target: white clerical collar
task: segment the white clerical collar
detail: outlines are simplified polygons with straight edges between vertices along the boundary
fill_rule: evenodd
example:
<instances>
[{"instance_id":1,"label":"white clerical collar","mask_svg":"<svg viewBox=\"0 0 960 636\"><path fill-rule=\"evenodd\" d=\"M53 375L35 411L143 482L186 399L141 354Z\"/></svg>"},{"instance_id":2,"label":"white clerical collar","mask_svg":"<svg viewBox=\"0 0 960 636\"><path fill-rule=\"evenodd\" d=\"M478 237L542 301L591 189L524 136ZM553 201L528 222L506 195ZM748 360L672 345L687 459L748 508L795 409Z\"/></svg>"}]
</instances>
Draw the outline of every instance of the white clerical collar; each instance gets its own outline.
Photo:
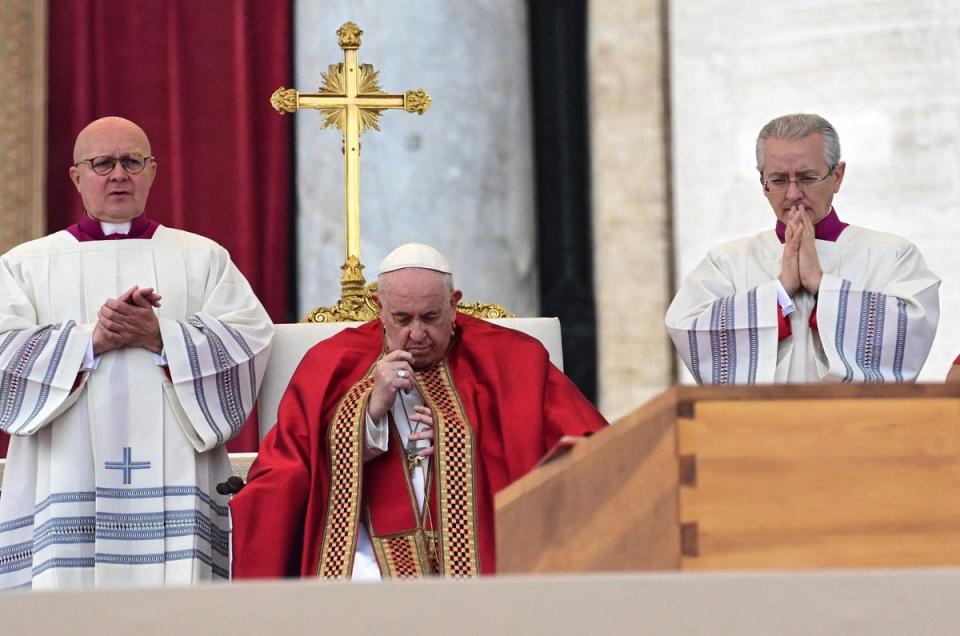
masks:
<instances>
[{"instance_id":1,"label":"white clerical collar","mask_svg":"<svg viewBox=\"0 0 960 636\"><path fill-rule=\"evenodd\" d=\"M129 221L121 223L109 223L100 221L100 223L104 236L108 236L112 234L119 233L125 234L129 233L132 223Z\"/></svg>"}]
</instances>

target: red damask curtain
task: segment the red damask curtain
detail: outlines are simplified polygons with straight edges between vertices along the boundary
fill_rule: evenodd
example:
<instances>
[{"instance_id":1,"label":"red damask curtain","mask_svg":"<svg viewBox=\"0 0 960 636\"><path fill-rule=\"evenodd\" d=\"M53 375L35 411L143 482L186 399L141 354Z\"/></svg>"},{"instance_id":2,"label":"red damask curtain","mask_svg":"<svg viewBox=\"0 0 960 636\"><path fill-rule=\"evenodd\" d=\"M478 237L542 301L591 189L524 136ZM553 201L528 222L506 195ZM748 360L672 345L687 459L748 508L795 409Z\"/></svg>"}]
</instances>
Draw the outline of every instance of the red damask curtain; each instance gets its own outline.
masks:
<instances>
[{"instance_id":1,"label":"red damask curtain","mask_svg":"<svg viewBox=\"0 0 960 636\"><path fill-rule=\"evenodd\" d=\"M163 0L49 0L48 229L53 233L83 217L81 201L68 178L74 140L82 126L105 115L120 115L139 123L149 135L159 171L147 205L147 215L163 224L205 235L226 247L275 321L287 320L291 248L292 118L278 116L269 105L269 97L277 86L292 84L292 6L290 0ZM253 421L231 445L231 450L256 450L258 435Z\"/></svg>"}]
</instances>

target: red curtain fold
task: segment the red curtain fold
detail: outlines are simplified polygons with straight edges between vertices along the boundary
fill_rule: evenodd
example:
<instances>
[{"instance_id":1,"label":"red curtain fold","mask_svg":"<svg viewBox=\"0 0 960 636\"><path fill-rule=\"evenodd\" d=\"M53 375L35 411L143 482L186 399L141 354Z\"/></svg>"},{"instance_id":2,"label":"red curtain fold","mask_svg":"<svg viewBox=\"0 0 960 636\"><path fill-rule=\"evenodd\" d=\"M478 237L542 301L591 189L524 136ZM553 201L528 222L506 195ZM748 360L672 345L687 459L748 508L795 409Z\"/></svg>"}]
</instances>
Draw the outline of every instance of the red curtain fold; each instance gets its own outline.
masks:
<instances>
[{"instance_id":1,"label":"red curtain fold","mask_svg":"<svg viewBox=\"0 0 960 636\"><path fill-rule=\"evenodd\" d=\"M275 321L285 320L287 307L288 251L291 247L292 118L279 116L269 105L269 96L279 86L292 84L292 3L288 0L167 0L160 2L125 0L51 0L49 7L48 197L48 231L60 230L83 217L82 202L68 178L75 136L87 123L102 116L118 115L139 123L148 134L159 168L147 206L146 215L165 225L202 234L225 246ZM256 450L258 437L255 420L229 446L230 450Z\"/></svg>"}]
</instances>

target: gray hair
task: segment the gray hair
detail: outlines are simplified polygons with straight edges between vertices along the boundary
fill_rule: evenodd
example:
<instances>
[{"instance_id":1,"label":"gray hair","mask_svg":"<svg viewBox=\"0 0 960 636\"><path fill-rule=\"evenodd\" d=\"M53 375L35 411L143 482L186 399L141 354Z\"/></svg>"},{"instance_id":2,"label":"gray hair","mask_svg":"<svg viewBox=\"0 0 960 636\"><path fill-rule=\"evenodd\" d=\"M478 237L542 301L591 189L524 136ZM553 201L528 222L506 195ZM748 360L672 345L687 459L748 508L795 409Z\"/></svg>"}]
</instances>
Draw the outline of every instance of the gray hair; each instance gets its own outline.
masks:
<instances>
[{"instance_id":1,"label":"gray hair","mask_svg":"<svg viewBox=\"0 0 960 636\"><path fill-rule=\"evenodd\" d=\"M802 139L813 133L818 133L823 137L824 159L829 169L833 170L841 161L841 149L838 135L834 127L824 118L815 114L790 114L773 119L762 128L757 138L755 151L758 171L763 172L763 142L767 139Z\"/></svg>"},{"instance_id":2,"label":"gray hair","mask_svg":"<svg viewBox=\"0 0 960 636\"><path fill-rule=\"evenodd\" d=\"M453 294L455 290L453 275L448 273L441 272L434 270L429 271L434 271L442 277L444 287L446 292ZM378 292L382 297L386 292L386 282L389 278L390 274L400 270L395 270L379 275L377 279L378 285Z\"/></svg>"}]
</instances>

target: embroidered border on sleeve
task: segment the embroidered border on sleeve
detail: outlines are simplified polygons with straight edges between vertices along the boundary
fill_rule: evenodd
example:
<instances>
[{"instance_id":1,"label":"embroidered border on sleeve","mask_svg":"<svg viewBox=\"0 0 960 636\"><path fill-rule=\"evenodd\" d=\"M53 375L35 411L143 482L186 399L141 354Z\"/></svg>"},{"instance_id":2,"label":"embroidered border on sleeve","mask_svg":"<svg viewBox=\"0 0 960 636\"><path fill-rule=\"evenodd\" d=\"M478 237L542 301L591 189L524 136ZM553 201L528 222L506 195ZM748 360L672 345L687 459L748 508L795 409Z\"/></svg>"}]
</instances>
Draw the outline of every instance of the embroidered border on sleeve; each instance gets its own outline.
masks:
<instances>
[{"instance_id":1,"label":"embroidered border on sleeve","mask_svg":"<svg viewBox=\"0 0 960 636\"><path fill-rule=\"evenodd\" d=\"M736 341L736 333L733 327L735 306L733 296L714 300L711 316L711 327L710 331L713 368L712 383L716 385L734 384L737 366Z\"/></svg>"},{"instance_id":2,"label":"embroidered border on sleeve","mask_svg":"<svg viewBox=\"0 0 960 636\"><path fill-rule=\"evenodd\" d=\"M748 318L749 358L748 376L747 383L751 385L756 384L756 380L759 357L759 341L757 300L758 290L755 286L747 294Z\"/></svg>"},{"instance_id":3,"label":"embroidered border on sleeve","mask_svg":"<svg viewBox=\"0 0 960 636\"><path fill-rule=\"evenodd\" d=\"M53 380L59 368L71 332L75 326L75 322L71 320L65 323L54 349L44 377L39 395L35 406L33 410L18 430L25 428L34 420L41 411L45 404L49 395ZM61 326L58 324L53 328L57 329Z\"/></svg>"},{"instance_id":4,"label":"embroidered border on sleeve","mask_svg":"<svg viewBox=\"0 0 960 636\"><path fill-rule=\"evenodd\" d=\"M886 298L885 294L863 291L861 298L860 321L855 358L866 383L884 382L879 366L882 349L883 315L885 310Z\"/></svg>"},{"instance_id":5,"label":"embroidered border on sleeve","mask_svg":"<svg viewBox=\"0 0 960 636\"><path fill-rule=\"evenodd\" d=\"M897 298L897 308L898 314L896 340L893 367L893 371L896 382L903 382L903 373L902 373L906 342L907 324L907 302L901 298Z\"/></svg>"},{"instance_id":6,"label":"embroidered border on sleeve","mask_svg":"<svg viewBox=\"0 0 960 636\"><path fill-rule=\"evenodd\" d=\"M257 395L257 377L255 363L255 355L243 336L233 327L220 319L216 319L221 325L234 339L240 347L244 354L248 357L247 368L250 384L250 388L252 399L255 400Z\"/></svg>"},{"instance_id":7,"label":"embroidered border on sleeve","mask_svg":"<svg viewBox=\"0 0 960 636\"><path fill-rule=\"evenodd\" d=\"M216 436L218 445L223 443L224 439L223 433L220 429L212 415L208 406L203 386L203 379L200 367L198 352L187 326L182 322L178 321L184 340L187 355L191 370L191 374L193 381L193 386L198 405L208 424Z\"/></svg>"},{"instance_id":8,"label":"embroidered border on sleeve","mask_svg":"<svg viewBox=\"0 0 960 636\"><path fill-rule=\"evenodd\" d=\"M201 332L207 341L216 374L214 377L221 411L224 415L233 434L238 433L246 420L246 411L242 402L242 397L240 385L240 374L238 365L217 333L212 329L198 316L194 315L186 321Z\"/></svg>"},{"instance_id":9,"label":"embroidered border on sleeve","mask_svg":"<svg viewBox=\"0 0 960 636\"><path fill-rule=\"evenodd\" d=\"M841 382L851 382L853 377L853 371L852 367L848 361L844 349L844 344L847 314L851 285L850 281L843 279L841 283L841 288L839 293L837 313L837 320L835 334L835 347L838 355L845 369L845 374Z\"/></svg>"},{"instance_id":10,"label":"embroidered border on sleeve","mask_svg":"<svg viewBox=\"0 0 960 636\"><path fill-rule=\"evenodd\" d=\"M690 352L691 368L691 372L697 384L702 385L702 380L699 367L699 355L697 339L697 318L694 318L693 326L688 332L688 344Z\"/></svg>"},{"instance_id":11,"label":"embroidered border on sleeve","mask_svg":"<svg viewBox=\"0 0 960 636\"><path fill-rule=\"evenodd\" d=\"M6 430L17 418L22 407L27 385L26 375L28 376L37 358L50 339L52 328L48 326L41 329L30 335L17 351L8 365L3 371L3 379L0 385L0 392L3 396L3 406L0 412L0 426Z\"/></svg>"},{"instance_id":12,"label":"embroidered border on sleeve","mask_svg":"<svg viewBox=\"0 0 960 636\"><path fill-rule=\"evenodd\" d=\"M24 429L41 411L49 395L51 383L58 369L70 334L75 325L74 320L63 324L59 323L44 327L30 335L3 372L3 379L0 391L4 397L3 407L0 413L0 428L13 432L10 428L19 416L27 388L27 378L55 332L63 329L57 339L41 385L36 404L30 414L16 427L16 431ZM10 341L5 341L3 348L7 347Z\"/></svg>"}]
</instances>

